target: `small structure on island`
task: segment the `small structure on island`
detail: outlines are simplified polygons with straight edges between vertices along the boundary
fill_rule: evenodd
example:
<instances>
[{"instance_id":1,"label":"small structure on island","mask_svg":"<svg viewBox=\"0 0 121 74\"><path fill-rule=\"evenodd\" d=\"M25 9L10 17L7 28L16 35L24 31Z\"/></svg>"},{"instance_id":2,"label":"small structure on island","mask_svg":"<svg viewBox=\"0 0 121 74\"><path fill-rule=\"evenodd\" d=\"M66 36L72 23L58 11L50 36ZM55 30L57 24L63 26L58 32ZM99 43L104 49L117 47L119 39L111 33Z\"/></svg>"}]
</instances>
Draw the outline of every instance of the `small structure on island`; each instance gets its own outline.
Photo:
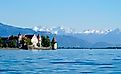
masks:
<instances>
[{"instance_id":1,"label":"small structure on island","mask_svg":"<svg viewBox=\"0 0 121 74\"><path fill-rule=\"evenodd\" d=\"M53 50L57 49L58 45L57 47L57 42L55 37L53 37L51 44L52 45L52 49L55 49Z\"/></svg>"},{"instance_id":2,"label":"small structure on island","mask_svg":"<svg viewBox=\"0 0 121 74\"><path fill-rule=\"evenodd\" d=\"M20 49L22 46L21 42L22 38L22 36L19 31L18 38L18 43L17 44Z\"/></svg>"},{"instance_id":3,"label":"small structure on island","mask_svg":"<svg viewBox=\"0 0 121 74\"><path fill-rule=\"evenodd\" d=\"M41 47L41 44L42 40L40 35L39 33L37 37L38 41L37 46L40 47Z\"/></svg>"}]
</instances>

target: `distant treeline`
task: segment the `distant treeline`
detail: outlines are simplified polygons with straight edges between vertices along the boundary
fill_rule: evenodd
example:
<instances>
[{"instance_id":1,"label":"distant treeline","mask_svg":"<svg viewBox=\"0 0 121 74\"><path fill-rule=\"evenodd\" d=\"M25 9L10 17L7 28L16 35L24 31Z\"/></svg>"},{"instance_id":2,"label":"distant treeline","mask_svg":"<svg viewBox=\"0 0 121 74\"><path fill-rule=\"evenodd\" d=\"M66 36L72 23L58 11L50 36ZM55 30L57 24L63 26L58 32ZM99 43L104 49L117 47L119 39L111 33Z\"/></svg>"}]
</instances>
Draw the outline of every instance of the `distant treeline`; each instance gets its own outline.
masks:
<instances>
[{"instance_id":1,"label":"distant treeline","mask_svg":"<svg viewBox=\"0 0 121 74\"><path fill-rule=\"evenodd\" d=\"M121 49L121 47L111 47L99 48L87 48L83 47L85 48L81 47L58 47L58 49Z\"/></svg>"}]
</instances>

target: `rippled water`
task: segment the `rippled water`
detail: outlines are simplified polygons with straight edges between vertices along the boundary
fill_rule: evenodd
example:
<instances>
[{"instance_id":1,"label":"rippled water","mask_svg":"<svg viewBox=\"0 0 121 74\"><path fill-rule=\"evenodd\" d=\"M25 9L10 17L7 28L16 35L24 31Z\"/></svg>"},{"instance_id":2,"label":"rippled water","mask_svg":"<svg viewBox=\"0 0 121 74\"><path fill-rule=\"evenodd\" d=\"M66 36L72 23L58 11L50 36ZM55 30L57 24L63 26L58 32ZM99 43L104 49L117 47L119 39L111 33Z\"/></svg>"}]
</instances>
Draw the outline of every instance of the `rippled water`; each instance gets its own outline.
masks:
<instances>
[{"instance_id":1,"label":"rippled water","mask_svg":"<svg viewBox=\"0 0 121 74\"><path fill-rule=\"evenodd\" d=\"M117 49L111 50L113 49L96 49L92 50L86 49L61 49L59 50L43 50L39 51L21 50L0 50L0 74L36 74L56 74L92 74L121 74L121 50L119 49L115 50Z\"/></svg>"}]
</instances>

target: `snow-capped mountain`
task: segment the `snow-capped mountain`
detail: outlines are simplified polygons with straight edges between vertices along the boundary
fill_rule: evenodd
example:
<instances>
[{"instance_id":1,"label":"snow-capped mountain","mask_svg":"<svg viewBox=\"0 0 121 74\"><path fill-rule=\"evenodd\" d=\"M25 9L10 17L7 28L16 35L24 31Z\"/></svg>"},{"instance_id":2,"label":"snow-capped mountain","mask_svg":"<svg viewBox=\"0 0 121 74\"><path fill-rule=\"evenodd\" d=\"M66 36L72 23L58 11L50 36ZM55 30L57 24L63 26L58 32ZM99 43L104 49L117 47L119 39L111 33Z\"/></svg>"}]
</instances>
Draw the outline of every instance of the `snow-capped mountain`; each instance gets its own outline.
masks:
<instances>
[{"instance_id":1,"label":"snow-capped mountain","mask_svg":"<svg viewBox=\"0 0 121 74\"><path fill-rule=\"evenodd\" d=\"M96 30L92 29L88 30L85 30L81 32L76 32L74 29L70 28L57 27L53 27L41 26L36 26L32 29L35 31L45 31L50 32L54 34L64 35L73 34L78 34L76 33L80 34L78 33L83 34L106 34L112 31L113 30L108 29L110 30Z\"/></svg>"},{"instance_id":2,"label":"snow-capped mountain","mask_svg":"<svg viewBox=\"0 0 121 74\"><path fill-rule=\"evenodd\" d=\"M106 34L112 31L113 30L108 29L110 30L86 30L81 33L90 34Z\"/></svg>"},{"instance_id":3,"label":"snow-capped mountain","mask_svg":"<svg viewBox=\"0 0 121 74\"><path fill-rule=\"evenodd\" d=\"M73 29L69 28L66 28L66 29L62 27L58 26L60 27L53 27L41 26L36 26L32 29L35 31L44 31L51 32L53 34L65 35L69 33L75 33Z\"/></svg>"}]
</instances>

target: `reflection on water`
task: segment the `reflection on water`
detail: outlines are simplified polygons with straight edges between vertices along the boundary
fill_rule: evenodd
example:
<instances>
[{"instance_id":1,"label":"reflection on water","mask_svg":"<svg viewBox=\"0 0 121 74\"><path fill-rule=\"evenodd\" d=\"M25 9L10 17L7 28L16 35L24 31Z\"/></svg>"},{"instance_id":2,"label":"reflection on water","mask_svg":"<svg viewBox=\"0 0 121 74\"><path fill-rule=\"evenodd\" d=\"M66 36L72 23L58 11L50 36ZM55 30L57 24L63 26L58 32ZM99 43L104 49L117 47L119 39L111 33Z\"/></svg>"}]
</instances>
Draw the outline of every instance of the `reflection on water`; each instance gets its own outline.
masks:
<instances>
[{"instance_id":1,"label":"reflection on water","mask_svg":"<svg viewBox=\"0 0 121 74\"><path fill-rule=\"evenodd\" d=\"M55 50L39 51L15 50L0 50L0 74L12 74L16 73L31 74L35 73L39 74L43 73L48 74L56 74L54 73L66 74L70 73L71 74L76 74L80 73L85 74L121 74L121 50L116 50L108 49L110 50L98 49L91 50L85 49L86 50L82 49L62 49L60 50Z\"/></svg>"}]
</instances>

